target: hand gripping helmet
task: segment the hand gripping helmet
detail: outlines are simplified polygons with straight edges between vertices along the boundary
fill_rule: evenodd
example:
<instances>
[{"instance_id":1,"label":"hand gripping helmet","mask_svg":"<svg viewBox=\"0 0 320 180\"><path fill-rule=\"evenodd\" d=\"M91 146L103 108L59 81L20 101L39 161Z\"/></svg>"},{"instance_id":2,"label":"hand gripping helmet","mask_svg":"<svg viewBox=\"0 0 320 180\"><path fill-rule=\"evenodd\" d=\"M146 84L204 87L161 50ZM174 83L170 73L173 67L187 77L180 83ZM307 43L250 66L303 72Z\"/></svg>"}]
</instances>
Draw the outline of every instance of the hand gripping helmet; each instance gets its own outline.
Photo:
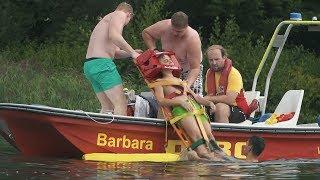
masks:
<instances>
[{"instance_id":1,"label":"hand gripping helmet","mask_svg":"<svg viewBox=\"0 0 320 180\"><path fill-rule=\"evenodd\" d=\"M162 52L157 52L157 53L153 50L148 50L143 53L137 57L136 62L137 65L144 78L149 81L152 81L157 79L161 77L161 73L162 69L168 69L173 70L172 72L174 76L179 78L181 73L181 68L175 56L174 52L170 51ZM164 65L160 63L158 57L163 54L169 55L173 63L173 65Z\"/></svg>"}]
</instances>

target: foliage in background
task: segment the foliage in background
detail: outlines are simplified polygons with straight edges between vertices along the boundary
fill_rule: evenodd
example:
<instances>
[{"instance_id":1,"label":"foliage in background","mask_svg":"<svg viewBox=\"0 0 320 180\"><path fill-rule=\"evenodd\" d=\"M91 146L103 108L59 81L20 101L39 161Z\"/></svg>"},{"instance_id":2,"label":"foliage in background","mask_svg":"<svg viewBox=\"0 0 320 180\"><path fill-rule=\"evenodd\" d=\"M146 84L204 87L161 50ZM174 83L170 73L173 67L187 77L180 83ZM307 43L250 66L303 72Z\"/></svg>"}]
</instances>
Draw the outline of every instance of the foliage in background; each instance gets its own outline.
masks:
<instances>
[{"instance_id":1,"label":"foliage in background","mask_svg":"<svg viewBox=\"0 0 320 180\"><path fill-rule=\"evenodd\" d=\"M210 23L217 16L224 22L233 14L236 22L239 25L241 34L252 32L254 36L261 36L268 37L272 31L274 26L280 21L288 18L290 12L301 12L304 19L310 19L314 16L320 17L320 3L316 0L310 0L306 1L298 0L284 0L280 1L276 0L202 0L196 1L174 0L155 0L151 1L147 0L126 0L134 6L135 14L140 15L143 7L148 8L149 12L156 12L152 14L147 13L143 16L139 16L141 23L150 23L150 21L145 21L145 18L152 20L152 17L159 16L169 17L167 12L175 12L179 10L186 12L189 16L191 26L196 27L203 27L204 32L203 35L205 40L209 37L210 31ZM9 44L13 42L19 42L27 40L32 40L43 41L49 39L56 39L60 33L65 27L66 22L71 18L74 22L81 21L86 21L91 24L95 24L98 16L102 16L107 13L115 9L116 5L124 0L110 0L106 1L96 0L67 0L69 1L59 0L2 0L0 4L0 40L1 38L0 46ZM163 2L165 11L157 12L157 6ZM312 45L314 37L309 37L303 41L307 46L310 40ZM155 6L147 6L148 3Z\"/></svg>"},{"instance_id":2,"label":"foliage in background","mask_svg":"<svg viewBox=\"0 0 320 180\"><path fill-rule=\"evenodd\" d=\"M7 102L31 104L41 104L70 109L79 109L98 112L99 104L88 82L82 74L82 67L90 34L99 17L113 10L120 1L104 1L88 0L80 2L73 0L67 1L57 0L53 1L35 0L22 1L18 0L14 1L5 0L1 5L0 18L0 36L2 40L0 44L0 102ZM211 44L221 44L226 47L235 67L241 72L246 90L251 90L253 76L267 45L276 24L287 17L288 13L294 9L309 7L308 16L312 15L317 9L316 1L306 3L290 0L281 1L269 0L263 1L255 0L250 3L244 0L236 1L209 0L197 1L172 1L158 0L154 1L143 0L139 1L131 1L135 9L135 18L124 30L124 37L134 48L145 49L141 36L141 30L159 20L170 17L171 13L181 9L189 14L191 25L201 33L203 52ZM313 121L319 111L320 104L319 83L320 72L318 68L320 64L319 57L311 50L306 49L310 44L295 46L288 46L284 49L271 82L268 111L273 111L283 95L289 89L305 89L305 93L302 110L302 122ZM130 59L115 61L126 86L140 92L148 89ZM264 82L273 58L269 58L260 76L257 89L263 94ZM303 42L299 36L295 36L305 30L299 29L292 33L293 42ZM311 43L319 44L314 35L309 38ZM208 66L206 59L204 59L205 71ZM270 56L274 56L275 52L271 52Z\"/></svg>"},{"instance_id":3,"label":"foliage in background","mask_svg":"<svg viewBox=\"0 0 320 180\"><path fill-rule=\"evenodd\" d=\"M39 104L70 109L78 109L96 112L98 111L99 105L98 101L93 93L89 84L85 82L83 75L70 69L69 71L49 70L41 65L28 60L23 60L19 62L3 61L0 61L1 68L0 91L0 102L7 102L27 104Z\"/></svg>"}]
</instances>

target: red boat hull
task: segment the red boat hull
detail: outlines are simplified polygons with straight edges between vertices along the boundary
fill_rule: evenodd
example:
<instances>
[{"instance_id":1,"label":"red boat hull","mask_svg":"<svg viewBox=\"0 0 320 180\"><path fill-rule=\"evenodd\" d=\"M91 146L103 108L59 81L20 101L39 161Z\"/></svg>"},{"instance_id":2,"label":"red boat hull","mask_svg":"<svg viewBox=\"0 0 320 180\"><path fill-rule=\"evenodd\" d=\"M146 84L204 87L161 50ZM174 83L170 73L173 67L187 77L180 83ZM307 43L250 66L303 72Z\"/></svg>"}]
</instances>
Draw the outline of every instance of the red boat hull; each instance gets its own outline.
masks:
<instances>
[{"instance_id":1,"label":"red boat hull","mask_svg":"<svg viewBox=\"0 0 320 180\"><path fill-rule=\"evenodd\" d=\"M10 120L6 122L14 137L15 143L19 149L24 155L40 156L65 157L80 157L83 153L71 143L64 138L64 136L56 129L51 121L54 117L38 114L31 114L27 112L19 112L19 116L16 117L17 112L13 113L9 111L7 115Z\"/></svg>"},{"instance_id":2,"label":"red boat hull","mask_svg":"<svg viewBox=\"0 0 320 180\"><path fill-rule=\"evenodd\" d=\"M53 112L46 112L42 113L28 110L6 109L0 109L0 115L8 126L14 137L15 144L24 155L37 156L72 157L78 158L87 153L99 152L116 153L150 153L179 152L181 149L181 143L170 127L166 129L164 121L154 120L150 119L146 121L134 119L116 120L108 124L113 119L109 117L104 117L104 123L97 123L85 114L78 117L62 113ZM308 131L294 131L290 132L283 130L273 130L254 128L245 128L222 125L212 125L214 135L218 141L218 143L225 151L228 154L241 159L246 158L242 153L247 139L253 135L257 135L263 137L266 143L266 147L259 160L309 158L315 159L320 157L320 130L315 130L305 133Z\"/></svg>"}]
</instances>

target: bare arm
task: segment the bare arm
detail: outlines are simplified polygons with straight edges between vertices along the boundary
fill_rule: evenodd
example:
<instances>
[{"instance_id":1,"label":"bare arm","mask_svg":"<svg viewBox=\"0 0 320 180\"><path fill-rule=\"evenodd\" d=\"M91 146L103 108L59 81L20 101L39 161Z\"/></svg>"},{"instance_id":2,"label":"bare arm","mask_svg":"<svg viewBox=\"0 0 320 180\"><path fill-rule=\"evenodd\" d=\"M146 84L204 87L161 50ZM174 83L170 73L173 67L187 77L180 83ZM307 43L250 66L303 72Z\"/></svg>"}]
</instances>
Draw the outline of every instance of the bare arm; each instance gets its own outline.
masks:
<instances>
[{"instance_id":1,"label":"bare arm","mask_svg":"<svg viewBox=\"0 0 320 180\"><path fill-rule=\"evenodd\" d=\"M206 99L196 94L189 88L188 89L189 93L191 93L191 94L198 103L206 106L210 106L210 107L214 106L214 103L213 102Z\"/></svg>"},{"instance_id":2,"label":"bare arm","mask_svg":"<svg viewBox=\"0 0 320 180\"><path fill-rule=\"evenodd\" d=\"M109 30L109 37L112 42L118 47L122 50L123 50L129 54L134 58L136 58L137 54L134 50L125 40L122 35L123 27L124 27L126 18L124 13L122 12L115 12L112 16L110 21Z\"/></svg>"},{"instance_id":3,"label":"bare arm","mask_svg":"<svg viewBox=\"0 0 320 180\"><path fill-rule=\"evenodd\" d=\"M198 76L200 72L200 64L202 59L201 42L199 36L195 37L188 42L188 46L187 57L190 67L190 71L188 75L186 80L187 80L189 88L193 83L194 83Z\"/></svg>"},{"instance_id":4,"label":"bare arm","mask_svg":"<svg viewBox=\"0 0 320 180\"><path fill-rule=\"evenodd\" d=\"M226 95L214 96L212 96L208 95L204 97L207 100L211 101L215 103L224 103L229 105L233 105L235 102L236 98L238 94L239 93L233 92L227 92Z\"/></svg>"},{"instance_id":5,"label":"bare arm","mask_svg":"<svg viewBox=\"0 0 320 180\"><path fill-rule=\"evenodd\" d=\"M144 42L148 48L149 49L156 49L156 40L159 40L161 38L161 34L164 32L166 25L166 20L162 20L164 21L160 21L146 28L142 31L142 37L144 41Z\"/></svg>"},{"instance_id":6,"label":"bare arm","mask_svg":"<svg viewBox=\"0 0 320 180\"><path fill-rule=\"evenodd\" d=\"M131 57L131 55L127 52L123 50L121 50L121 49L117 47L116 51L115 52L115 59L123 59Z\"/></svg>"}]
</instances>

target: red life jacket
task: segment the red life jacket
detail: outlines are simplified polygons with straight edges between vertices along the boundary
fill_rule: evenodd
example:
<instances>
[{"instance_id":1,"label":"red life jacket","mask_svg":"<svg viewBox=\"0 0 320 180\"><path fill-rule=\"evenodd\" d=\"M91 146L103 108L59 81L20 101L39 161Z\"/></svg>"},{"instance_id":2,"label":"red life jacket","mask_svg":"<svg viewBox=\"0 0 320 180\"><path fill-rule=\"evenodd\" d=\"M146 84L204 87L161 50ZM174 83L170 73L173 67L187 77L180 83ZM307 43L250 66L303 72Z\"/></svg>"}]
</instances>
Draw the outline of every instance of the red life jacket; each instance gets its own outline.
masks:
<instances>
[{"instance_id":1,"label":"red life jacket","mask_svg":"<svg viewBox=\"0 0 320 180\"><path fill-rule=\"evenodd\" d=\"M215 77L215 73L213 70L209 69L208 68L206 80L207 91L208 95L214 96L217 95L225 95L226 93L227 88L228 84L228 77L232 67L232 62L230 59L226 59L224 65L224 67L221 73L221 77L220 75L218 90L216 87Z\"/></svg>"},{"instance_id":2,"label":"red life jacket","mask_svg":"<svg viewBox=\"0 0 320 180\"><path fill-rule=\"evenodd\" d=\"M277 122L281 122L289 120L293 118L295 113L296 112L292 112L288 113L282 114L276 118L277 120Z\"/></svg>"},{"instance_id":3,"label":"red life jacket","mask_svg":"<svg viewBox=\"0 0 320 180\"><path fill-rule=\"evenodd\" d=\"M230 73L232 66L232 62L230 59L226 59L223 70L222 69L221 75L219 81L219 85L217 90L216 86L215 77L215 72L210 69L208 69L206 79L208 95L214 96L219 95L226 95L226 91L228 86L228 77ZM248 104L245 97L244 98L244 93L243 89L242 89L236 98L236 103L238 108L241 109L246 116L248 118L252 112L258 108L258 102L255 98L248 106Z\"/></svg>"},{"instance_id":4,"label":"red life jacket","mask_svg":"<svg viewBox=\"0 0 320 180\"><path fill-rule=\"evenodd\" d=\"M244 95L244 91L242 88L241 90L237 97L236 98L236 103L238 108L242 110L242 112L247 116L245 117L249 118L250 114L257 109L258 109L259 105L258 101L255 99L254 98L250 104L249 105Z\"/></svg>"}]
</instances>

